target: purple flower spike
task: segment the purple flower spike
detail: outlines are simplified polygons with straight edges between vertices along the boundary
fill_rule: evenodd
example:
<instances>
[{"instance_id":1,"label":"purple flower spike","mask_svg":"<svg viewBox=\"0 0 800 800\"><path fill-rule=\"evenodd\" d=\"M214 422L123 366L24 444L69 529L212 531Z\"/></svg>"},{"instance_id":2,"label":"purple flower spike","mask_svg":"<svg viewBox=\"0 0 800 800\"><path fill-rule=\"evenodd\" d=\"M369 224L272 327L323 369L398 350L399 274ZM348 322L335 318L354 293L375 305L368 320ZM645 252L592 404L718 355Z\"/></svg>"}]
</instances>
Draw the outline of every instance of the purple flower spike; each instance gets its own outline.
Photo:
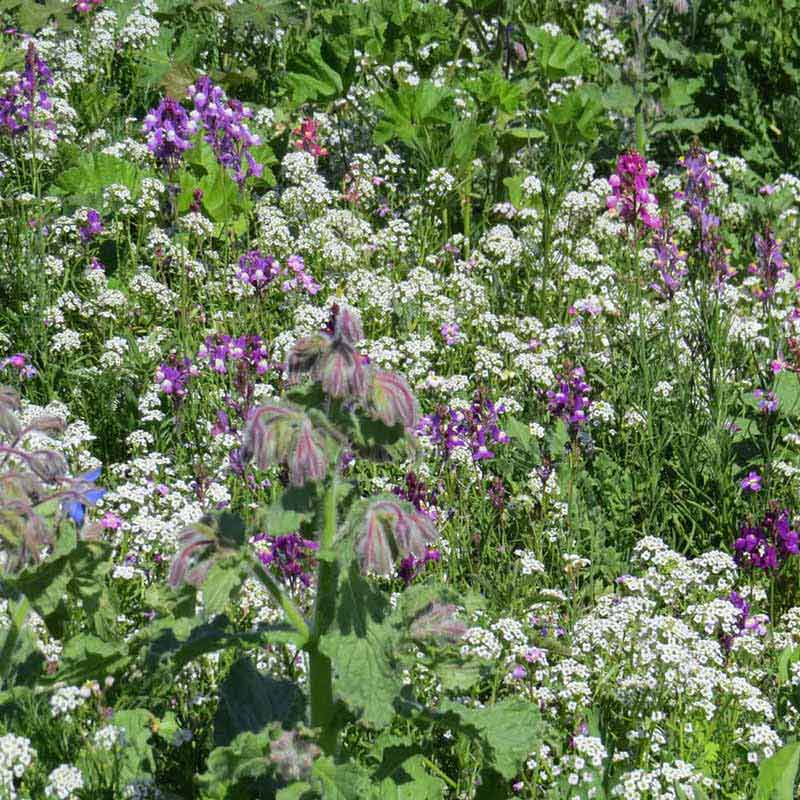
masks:
<instances>
[{"instance_id":1,"label":"purple flower spike","mask_svg":"<svg viewBox=\"0 0 800 800\"><path fill-rule=\"evenodd\" d=\"M167 169L173 169L177 167L185 151L192 147L191 138L197 131L197 126L177 100L167 96L153 109L145 117L142 129L147 135L147 145L159 163Z\"/></svg>"},{"instance_id":2,"label":"purple flower spike","mask_svg":"<svg viewBox=\"0 0 800 800\"><path fill-rule=\"evenodd\" d=\"M649 189L649 180L655 176L656 172L648 166L646 160L634 150L619 155L615 173L607 180L612 191L607 200L608 209L617 213L623 221L630 225L641 223L644 227L656 230L661 227L661 222L656 212L658 204L657 198Z\"/></svg>"}]
</instances>

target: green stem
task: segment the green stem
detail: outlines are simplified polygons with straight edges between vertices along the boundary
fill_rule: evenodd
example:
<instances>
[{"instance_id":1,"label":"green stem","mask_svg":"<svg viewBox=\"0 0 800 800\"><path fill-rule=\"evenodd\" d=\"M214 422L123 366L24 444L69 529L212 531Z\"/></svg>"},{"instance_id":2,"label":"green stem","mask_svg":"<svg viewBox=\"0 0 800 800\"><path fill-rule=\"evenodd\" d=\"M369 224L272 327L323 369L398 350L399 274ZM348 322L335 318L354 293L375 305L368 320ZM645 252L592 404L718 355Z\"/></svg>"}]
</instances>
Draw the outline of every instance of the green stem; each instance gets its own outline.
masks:
<instances>
[{"instance_id":1,"label":"green stem","mask_svg":"<svg viewBox=\"0 0 800 800\"><path fill-rule=\"evenodd\" d=\"M317 591L311 637L306 647L309 657L309 673L311 726L321 729L319 742L325 754L333 754L336 748L337 728L334 718L334 705L332 681L332 666L329 658L319 650L320 639L326 632L334 618L336 598L336 565L333 548L337 527L337 475L335 471L324 498L323 517L323 529L320 543Z\"/></svg>"},{"instance_id":2,"label":"green stem","mask_svg":"<svg viewBox=\"0 0 800 800\"><path fill-rule=\"evenodd\" d=\"M287 619L304 640L304 645L309 639L311 634L307 623L301 612L294 603L283 591L271 575L257 559L253 559L252 564L256 576L284 611Z\"/></svg>"}]
</instances>

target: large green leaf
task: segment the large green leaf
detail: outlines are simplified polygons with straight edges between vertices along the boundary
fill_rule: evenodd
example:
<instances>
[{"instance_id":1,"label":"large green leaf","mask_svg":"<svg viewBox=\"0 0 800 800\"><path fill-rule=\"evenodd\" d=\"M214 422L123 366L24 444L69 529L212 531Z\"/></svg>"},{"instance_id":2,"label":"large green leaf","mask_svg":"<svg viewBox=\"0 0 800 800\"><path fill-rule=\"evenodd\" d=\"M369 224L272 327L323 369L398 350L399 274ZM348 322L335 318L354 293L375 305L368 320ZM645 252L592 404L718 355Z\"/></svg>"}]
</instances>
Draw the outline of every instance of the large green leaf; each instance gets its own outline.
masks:
<instances>
[{"instance_id":1,"label":"large green leaf","mask_svg":"<svg viewBox=\"0 0 800 800\"><path fill-rule=\"evenodd\" d=\"M134 709L116 711L113 718L113 723L125 729L125 744L119 762L119 778L122 785L150 776L156 768L150 743L156 718L146 709L138 708Z\"/></svg>"},{"instance_id":2,"label":"large green leaf","mask_svg":"<svg viewBox=\"0 0 800 800\"><path fill-rule=\"evenodd\" d=\"M93 635L82 634L67 640L59 661L59 669L53 677L53 681L76 685L90 679L95 679L99 676L112 676L120 674L130 663L131 659L125 641L107 642Z\"/></svg>"},{"instance_id":3,"label":"large green leaf","mask_svg":"<svg viewBox=\"0 0 800 800\"><path fill-rule=\"evenodd\" d=\"M333 98L340 95L343 89L342 77L330 66L326 62L322 54L322 40L318 37L309 41L305 52L290 62L289 71L285 77L292 93L292 102L295 106L299 106L309 101L315 101Z\"/></svg>"},{"instance_id":4,"label":"large green leaf","mask_svg":"<svg viewBox=\"0 0 800 800\"><path fill-rule=\"evenodd\" d=\"M79 156L77 165L60 173L55 182L56 191L69 196L73 203L83 203L100 206L103 191L113 183L124 185L135 198L138 194L141 176L137 167L128 161L102 153L84 153Z\"/></svg>"},{"instance_id":5,"label":"large green leaf","mask_svg":"<svg viewBox=\"0 0 800 800\"><path fill-rule=\"evenodd\" d=\"M257 733L270 723L277 722L289 728L305 717L305 698L295 683L260 674L250 659L242 658L234 664L219 690L219 704L214 724L214 740L217 745L228 745L240 734L247 731Z\"/></svg>"},{"instance_id":6,"label":"large green leaf","mask_svg":"<svg viewBox=\"0 0 800 800\"><path fill-rule=\"evenodd\" d=\"M773 756L761 762L760 766L755 800L794 800L794 786L800 760L800 742L794 742L784 746Z\"/></svg>"},{"instance_id":7,"label":"large green leaf","mask_svg":"<svg viewBox=\"0 0 800 800\"><path fill-rule=\"evenodd\" d=\"M364 768L354 762L337 764L329 757L323 757L315 761L312 775L321 788L321 796L327 800L355 800L359 798L370 798L374 797L369 775Z\"/></svg>"},{"instance_id":8,"label":"large green leaf","mask_svg":"<svg viewBox=\"0 0 800 800\"><path fill-rule=\"evenodd\" d=\"M456 715L464 728L473 730L483 741L485 765L494 769L505 779L511 779L520 772L525 759L540 741L544 731L544 726L537 708L533 704L517 699L507 699L483 708L470 708L454 701L444 700L440 707L442 712Z\"/></svg>"}]
</instances>

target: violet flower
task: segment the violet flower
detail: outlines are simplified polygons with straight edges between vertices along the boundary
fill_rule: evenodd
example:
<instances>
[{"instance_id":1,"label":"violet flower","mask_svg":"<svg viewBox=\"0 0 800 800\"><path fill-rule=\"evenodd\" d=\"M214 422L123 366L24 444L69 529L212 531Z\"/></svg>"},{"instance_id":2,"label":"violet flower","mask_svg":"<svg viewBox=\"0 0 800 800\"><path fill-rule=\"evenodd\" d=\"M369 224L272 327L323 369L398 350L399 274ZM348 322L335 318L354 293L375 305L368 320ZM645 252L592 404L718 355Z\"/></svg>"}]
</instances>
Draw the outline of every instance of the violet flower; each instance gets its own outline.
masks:
<instances>
[{"instance_id":1,"label":"violet flower","mask_svg":"<svg viewBox=\"0 0 800 800\"><path fill-rule=\"evenodd\" d=\"M775 239L770 226L766 226L764 236L755 235L754 240L758 260L747 269L750 274L757 276L759 284L753 288L753 295L766 304L775 294L777 284L787 271L787 266L781 251L781 241Z\"/></svg>"},{"instance_id":2,"label":"violet flower","mask_svg":"<svg viewBox=\"0 0 800 800\"><path fill-rule=\"evenodd\" d=\"M589 395L593 388L584 381L585 371L582 367L575 367L566 375L558 375L557 380L557 388L547 391L548 410L551 415L562 419L574 430L580 428L586 420L591 401Z\"/></svg>"},{"instance_id":3,"label":"violet flower","mask_svg":"<svg viewBox=\"0 0 800 800\"><path fill-rule=\"evenodd\" d=\"M760 569L766 572L778 570L789 557L800 553L800 545L798 541L798 532L792 528L789 511L785 509L780 509L773 505L760 521L756 525L742 524L737 538L734 543L734 558L740 567L748 569Z\"/></svg>"},{"instance_id":4,"label":"violet flower","mask_svg":"<svg viewBox=\"0 0 800 800\"><path fill-rule=\"evenodd\" d=\"M142 128L143 132L148 134L147 145L159 163L167 169L171 170L177 167L185 151L192 146L191 138L197 131L197 125L178 101L170 97L166 97L145 116Z\"/></svg>"},{"instance_id":5,"label":"violet flower","mask_svg":"<svg viewBox=\"0 0 800 800\"><path fill-rule=\"evenodd\" d=\"M45 87L53 84L52 74L46 63L40 58L33 42L29 42L25 58L25 65L16 84L10 86L0 98L0 132L15 137L25 134L32 127L45 127L53 131L55 125L51 120L44 123L38 122L35 118L37 110L51 110L52 104Z\"/></svg>"}]
</instances>

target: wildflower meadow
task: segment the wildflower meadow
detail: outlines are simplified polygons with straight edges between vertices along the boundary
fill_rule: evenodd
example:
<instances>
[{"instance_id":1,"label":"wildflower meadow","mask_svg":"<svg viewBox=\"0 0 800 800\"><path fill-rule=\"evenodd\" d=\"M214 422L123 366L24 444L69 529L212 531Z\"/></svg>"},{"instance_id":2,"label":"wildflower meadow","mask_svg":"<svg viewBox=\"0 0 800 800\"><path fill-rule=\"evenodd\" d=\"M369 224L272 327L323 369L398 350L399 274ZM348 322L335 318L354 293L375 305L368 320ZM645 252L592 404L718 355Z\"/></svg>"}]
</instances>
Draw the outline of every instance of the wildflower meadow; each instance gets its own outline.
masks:
<instances>
[{"instance_id":1,"label":"wildflower meadow","mask_svg":"<svg viewBox=\"0 0 800 800\"><path fill-rule=\"evenodd\" d=\"M800 2L782 0L0 0L0 800L794 800L800 756Z\"/></svg>"}]
</instances>

